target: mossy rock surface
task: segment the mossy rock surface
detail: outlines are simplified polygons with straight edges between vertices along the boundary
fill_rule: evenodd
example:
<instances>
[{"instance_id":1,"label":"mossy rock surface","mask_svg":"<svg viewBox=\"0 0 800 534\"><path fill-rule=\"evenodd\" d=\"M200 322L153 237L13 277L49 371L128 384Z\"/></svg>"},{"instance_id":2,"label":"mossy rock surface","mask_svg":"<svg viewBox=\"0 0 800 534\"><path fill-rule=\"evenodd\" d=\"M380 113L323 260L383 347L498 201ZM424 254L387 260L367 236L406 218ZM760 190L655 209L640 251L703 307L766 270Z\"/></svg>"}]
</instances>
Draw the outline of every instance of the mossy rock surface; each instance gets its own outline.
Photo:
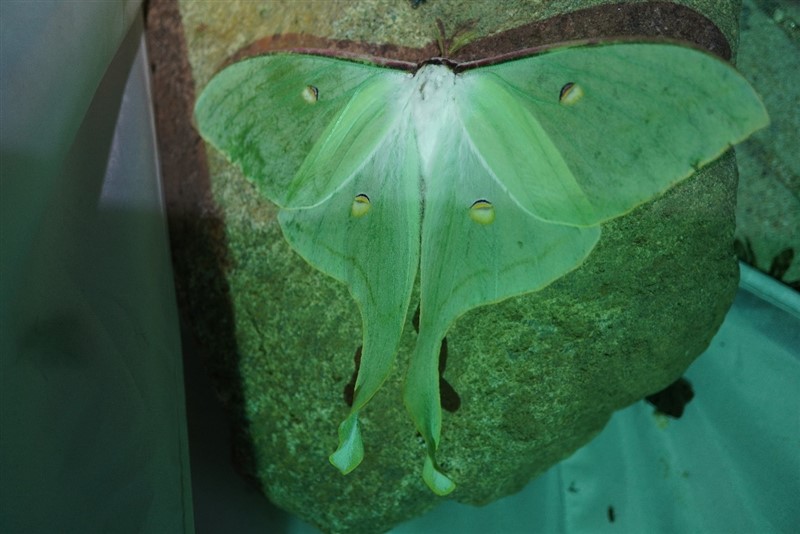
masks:
<instances>
[{"instance_id":1,"label":"mossy rock surface","mask_svg":"<svg viewBox=\"0 0 800 534\"><path fill-rule=\"evenodd\" d=\"M444 411L440 465L458 486L449 497L470 504L485 504L521 489L527 482L586 443L603 428L613 412L673 383L707 346L732 301L737 285L737 265L732 249L736 180L735 161L730 153L662 196L605 225L600 243L582 266L541 291L473 310L460 318L447 335L447 365L444 378L460 401L457 411ZM192 248L192 257L177 267L195 333L208 349L219 390L240 419L240 461L273 502L327 531L381 532L440 503L420 479L424 447L405 411L401 397L403 376L416 338L410 313L393 374L361 415L366 458L354 472L344 477L326 459L337 446L336 426L349 413L344 394L354 370L354 355L361 342L360 314L345 286L309 267L284 241L276 217L278 210L216 152L209 148L207 194L198 201L196 223L186 222L186 233L202 236L205 245ZM387 2L308 3L305 9L271 3L185 1L181 6L190 59L199 91L218 67L243 46L274 33L315 32L324 36L414 47L429 42L436 16L452 27L472 18L479 19L478 36L509 29L583 6L605 2L509 2L502 12L482 13L484 3L433 1L414 10L404 1ZM715 3L716 12L704 11L722 30L715 47L736 39L733 3ZM614 10L596 11L612 20ZM703 11L705 2L686 2Z\"/></svg>"}]
</instances>

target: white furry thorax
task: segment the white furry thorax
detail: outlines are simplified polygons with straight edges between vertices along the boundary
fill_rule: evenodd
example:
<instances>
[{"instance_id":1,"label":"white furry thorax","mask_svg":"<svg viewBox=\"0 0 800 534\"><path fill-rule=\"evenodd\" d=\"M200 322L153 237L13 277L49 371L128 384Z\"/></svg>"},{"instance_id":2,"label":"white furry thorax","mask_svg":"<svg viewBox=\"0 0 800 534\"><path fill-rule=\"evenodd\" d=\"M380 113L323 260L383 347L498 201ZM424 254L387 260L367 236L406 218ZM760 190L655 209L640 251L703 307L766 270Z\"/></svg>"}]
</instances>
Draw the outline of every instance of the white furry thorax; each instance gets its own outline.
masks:
<instances>
[{"instance_id":1,"label":"white furry thorax","mask_svg":"<svg viewBox=\"0 0 800 534\"><path fill-rule=\"evenodd\" d=\"M407 105L410 112L411 126L415 133L417 140L423 174L430 169L430 165L438 150L439 145L446 137L445 133L448 128L453 128L453 122L458 119L456 115L456 93L457 75L446 65L430 64L421 67L409 81L413 86Z\"/></svg>"}]
</instances>

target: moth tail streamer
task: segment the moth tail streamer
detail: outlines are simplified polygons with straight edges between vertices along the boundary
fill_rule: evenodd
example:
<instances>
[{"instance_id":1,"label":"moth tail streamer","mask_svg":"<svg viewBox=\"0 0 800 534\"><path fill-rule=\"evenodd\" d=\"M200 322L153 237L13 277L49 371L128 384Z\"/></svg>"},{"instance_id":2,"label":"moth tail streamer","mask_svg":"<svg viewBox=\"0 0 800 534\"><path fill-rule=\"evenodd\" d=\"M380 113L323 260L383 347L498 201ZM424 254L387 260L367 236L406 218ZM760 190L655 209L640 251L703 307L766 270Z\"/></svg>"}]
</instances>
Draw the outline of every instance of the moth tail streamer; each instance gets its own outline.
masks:
<instances>
[{"instance_id":1,"label":"moth tail streamer","mask_svg":"<svg viewBox=\"0 0 800 534\"><path fill-rule=\"evenodd\" d=\"M346 475L357 467L362 461L364 457L364 449L359 426L357 411L353 411L340 425L338 431L339 445L336 451L329 456L330 463Z\"/></svg>"},{"instance_id":2,"label":"moth tail streamer","mask_svg":"<svg viewBox=\"0 0 800 534\"><path fill-rule=\"evenodd\" d=\"M422 472L423 480L436 495L445 496L454 490L457 485L440 470L435 457L440 439L442 418L439 384L439 356L441 341L444 336L442 329L426 325L421 319L419 335L406 379L404 394L404 400L407 409L418 431L426 442L426 455Z\"/></svg>"},{"instance_id":3,"label":"moth tail streamer","mask_svg":"<svg viewBox=\"0 0 800 534\"><path fill-rule=\"evenodd\" d=\"M423 468L423 479L430 489L436 494L440 496L445 496L452 492L456 486L454 482L440 471L438 469L432 452L429 453L425 460Z\"/></svg>"}]
</instances>

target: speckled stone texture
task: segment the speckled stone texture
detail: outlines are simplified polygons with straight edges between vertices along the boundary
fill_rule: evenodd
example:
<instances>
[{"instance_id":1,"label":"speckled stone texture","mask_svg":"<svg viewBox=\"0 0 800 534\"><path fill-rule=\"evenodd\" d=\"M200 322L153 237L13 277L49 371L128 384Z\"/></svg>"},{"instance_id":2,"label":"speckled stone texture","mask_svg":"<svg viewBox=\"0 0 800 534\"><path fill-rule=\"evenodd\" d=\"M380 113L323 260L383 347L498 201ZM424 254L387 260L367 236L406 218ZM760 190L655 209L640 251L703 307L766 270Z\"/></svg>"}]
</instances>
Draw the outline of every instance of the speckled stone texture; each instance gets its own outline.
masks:
<instances>
[{"instance_id":1,"label":"speckled stone texture","mask_svg":"<svg viewBox=\"0 0 800 534\"><path fill-rule=\"evenodd\" d=\"M521 489L530 479L579 448L601 430L613 412L669 385L705 349L731 303L738 281L733 246L736 164L729 154L661 197L604 226L601 241L584 265L542 291L473 310L460 318L447 335L448 357L445 378L460 398L460 408L444 413L440 465L459 485L449 498L481 505ZM177 283L189 322L208 353L219 392L239 420L239 463L272 501L328 532L381 532L436 505L442 499L432 494L420 478L424 447L404 409L401 397L402 380L416 336L409 316L397 362L389 379L361 416L367 458L352 474L343 477L326 460L336 446L336 427L349 411L343 395L354 369L353 356L361 341L359 312L345 287L308 266L283 240L272 205L213 149L206 150L188 126L193 87L189 83L174 118L186 137L168 150L167 158L188 158L165 173ZM419 47L430 41L436 16L450 28L477 17L479 36L519 27L555 14L605 2L508 2L502 10L486 10L490 3L432 1L413 11L406 2L384 1L329 3L182 2L180 6L188 54L197 91L235 51L271 33L314 33L326 37ZM703 11L723 32L706 43L723 51L736 38L737 2L686 2ZM617 8L597 9L590 21L562 23L559 32L619 26ZM665 34L671 20L670 4L658 4L661 16L650 12L645 23ZM518 47L532 46L548 28L517 34Z\"/></svg>"}]
</instances>

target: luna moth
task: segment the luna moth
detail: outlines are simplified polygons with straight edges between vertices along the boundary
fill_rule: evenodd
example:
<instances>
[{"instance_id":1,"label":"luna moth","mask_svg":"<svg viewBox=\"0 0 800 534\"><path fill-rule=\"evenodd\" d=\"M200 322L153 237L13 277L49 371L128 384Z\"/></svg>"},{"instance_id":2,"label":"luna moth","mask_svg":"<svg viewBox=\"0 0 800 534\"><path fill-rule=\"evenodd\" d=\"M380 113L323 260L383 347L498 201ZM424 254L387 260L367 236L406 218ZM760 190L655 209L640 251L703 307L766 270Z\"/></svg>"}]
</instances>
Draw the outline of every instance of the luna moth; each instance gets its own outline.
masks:
<instances>
[{"instance_id":1,"label":"luna moth","mask_svg":"<svg viewBox=\"0 0 800 534\"><path fill-rule=\"evenodd\" d=\"M416 279L420 286L418 336L405 381L403 402L426 444L422 478L435 493L446 496L456 485L436 464L442 422L437 363L441 341L457 317L474 308L543 288L580 265L599 241L602 224L656 197L769 122L760 98L731 65L691 47L665 42L622 42L551 47L487 61L460 63L438 57L419 64L327 56L322 53L283 52L254 57L232 64L214 76L197 100L195 114L201 135L236 164L280 210L278 219L287 242L312 266L346 284L360 309L363 329L363 351L350 413L338 428L339 446L329 460L345 474L355 469L364 456L358 415L386 379L396 355Z\"/></svg>"}]
</instances>

